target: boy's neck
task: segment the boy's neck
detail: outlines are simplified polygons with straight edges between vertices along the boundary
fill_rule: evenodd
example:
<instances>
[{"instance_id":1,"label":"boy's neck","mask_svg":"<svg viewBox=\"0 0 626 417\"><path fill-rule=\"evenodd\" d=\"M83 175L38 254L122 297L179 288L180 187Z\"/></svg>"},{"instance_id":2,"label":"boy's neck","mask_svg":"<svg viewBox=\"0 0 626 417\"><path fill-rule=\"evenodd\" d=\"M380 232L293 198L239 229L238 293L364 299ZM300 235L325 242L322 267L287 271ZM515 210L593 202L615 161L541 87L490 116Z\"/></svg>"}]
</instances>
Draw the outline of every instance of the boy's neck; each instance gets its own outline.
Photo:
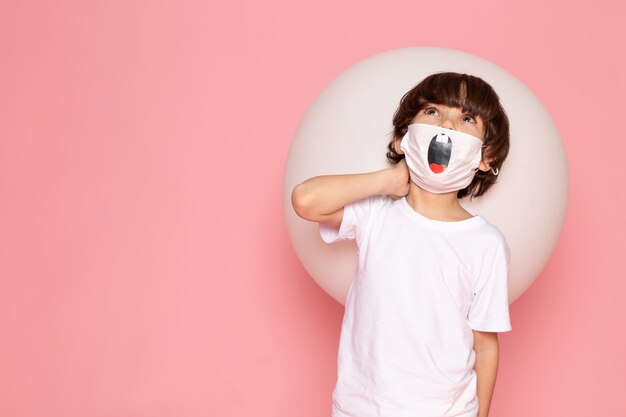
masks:
<instances>
[{"instance_id":1,"label":"boy's neck","mask_svg":"<svg viewBox=\"0 0 626 417\"><path fill-rule=\"evenodd\" d=\"M444 221L463 221L474 216L465 210L460 204L457 196L457 192L438 194L432 193L421 188L411 182L409 192L406 198L407 202L415 211L424 216L433 220Z\"/></svg>"}]
</instances>

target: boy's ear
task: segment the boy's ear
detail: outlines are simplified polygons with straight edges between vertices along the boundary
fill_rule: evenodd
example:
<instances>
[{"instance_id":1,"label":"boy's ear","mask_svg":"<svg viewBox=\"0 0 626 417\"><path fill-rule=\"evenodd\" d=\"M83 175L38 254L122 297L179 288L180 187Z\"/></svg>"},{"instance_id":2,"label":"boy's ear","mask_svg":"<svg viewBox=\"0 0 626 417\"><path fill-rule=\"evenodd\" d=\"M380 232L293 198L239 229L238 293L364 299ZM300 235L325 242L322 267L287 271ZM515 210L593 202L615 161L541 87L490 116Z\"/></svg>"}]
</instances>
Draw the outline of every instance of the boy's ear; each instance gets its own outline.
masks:
<instances>
[{"instance_id":1,"label":"boy's ear","mask_svg":"<svg viewBox=\"0 0 626 417\"><path fill-rule=\"evenodd\" d=\"M486 172L490 170L491 169L491 165L490 165L493 160L493 158L487 158L483 152L483 156L478 166L479 170Z\"/></svg>"},{"instance_id":2,"label":"boy's ear","mask_svg":"<svg viewBox=\"0 0 626 417\"><path fill-rule=\"evenodd\" d=\"M403 138L394 138L394 149L397 154L403 154L405 153L401 150L400 146L402 139Z\"/></svg>"},{"instance_id":3,"label":"boy's ear","mask_svg":"<svg viewBox=\"0 0 626 417\"><path fill-rule=\"evenodd\" d=\"M480 163L479 164L478 169L484 172L488 171L491 169L490 164L481 159Z\"/></svg>"}]
</instances>

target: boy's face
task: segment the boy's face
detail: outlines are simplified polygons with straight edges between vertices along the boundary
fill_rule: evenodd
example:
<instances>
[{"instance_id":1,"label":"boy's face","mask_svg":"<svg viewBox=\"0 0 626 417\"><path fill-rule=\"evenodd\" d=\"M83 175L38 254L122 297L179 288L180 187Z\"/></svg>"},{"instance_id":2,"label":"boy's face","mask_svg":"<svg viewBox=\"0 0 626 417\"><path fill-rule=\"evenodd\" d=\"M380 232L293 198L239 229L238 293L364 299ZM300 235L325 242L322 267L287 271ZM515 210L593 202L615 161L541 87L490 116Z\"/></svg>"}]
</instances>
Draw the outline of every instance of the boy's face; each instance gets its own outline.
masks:
<instances>
[{"instance_id":1,"label":"boy's face","mask_svg":"<svg viewBox=\"0 0 626 417\"><path fill-rule=\"evenodd\" d=\"M426 103L425 107L412 119L411 123L420 123L434 125L455 130L477 137L482 141L484 138L484 132L485 128L481 116L472 116L466 113L463 113L462 108L445 106L447 105ZM479 169L483 171L488 171L490 167L487 161L481 160ZM400 142L400 138L394 142L397 153L403 153L399 146Z\"/></svg>"},{"instance_id":2,"label":"boy's face","mask_svg":"<svg viewBox=\"0 0 626 417\"><path fill-rule=\"evenodd\" d=\"M449 107L445 105L427 103L425 107L413 118L411 123L420 123L434 125L455 130L477 137L483 141L484 136L484 125L481 116L472 116L463 112L461 108L453 107Z\"/></svg>"}]
</instances>

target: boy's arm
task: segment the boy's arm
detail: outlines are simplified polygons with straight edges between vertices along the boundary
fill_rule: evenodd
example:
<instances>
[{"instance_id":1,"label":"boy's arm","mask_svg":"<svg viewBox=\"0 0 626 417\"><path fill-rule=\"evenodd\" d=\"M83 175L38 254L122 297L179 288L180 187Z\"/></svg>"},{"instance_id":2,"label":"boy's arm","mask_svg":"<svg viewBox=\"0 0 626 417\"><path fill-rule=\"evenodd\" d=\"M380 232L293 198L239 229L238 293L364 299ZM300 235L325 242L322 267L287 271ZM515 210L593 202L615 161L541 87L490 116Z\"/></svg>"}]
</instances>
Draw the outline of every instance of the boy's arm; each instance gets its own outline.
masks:
<instances>
[{"instance_id":1,"label":"boy's arm","mask_svg":"<svg viewBox=\"0 0 626 417\"><path fill-rule=\"evenodd\" d=\"M474 348L476 355L474 369L477 375L477 395L479 404L479 408L477 417L488 417L492 397L495 385L498 366L499 352L498 333L473 330L474 338Z\"/></svg>"},{"instance_id":2,"label":"boy's arm","mask_svg":"<svg viewBox=\"0 0 626 417\"><path fill-rule=\"evenodd\" d=\"M297 214L304 219L337 227L341 224L344 206L364 198L375 195L406 195L409 190L409 176L406 163L403 159L401 162L390 168L363 174L331 175L314 177L297 185L292 192L292 204Z\"/></svg>"}]
</instances>

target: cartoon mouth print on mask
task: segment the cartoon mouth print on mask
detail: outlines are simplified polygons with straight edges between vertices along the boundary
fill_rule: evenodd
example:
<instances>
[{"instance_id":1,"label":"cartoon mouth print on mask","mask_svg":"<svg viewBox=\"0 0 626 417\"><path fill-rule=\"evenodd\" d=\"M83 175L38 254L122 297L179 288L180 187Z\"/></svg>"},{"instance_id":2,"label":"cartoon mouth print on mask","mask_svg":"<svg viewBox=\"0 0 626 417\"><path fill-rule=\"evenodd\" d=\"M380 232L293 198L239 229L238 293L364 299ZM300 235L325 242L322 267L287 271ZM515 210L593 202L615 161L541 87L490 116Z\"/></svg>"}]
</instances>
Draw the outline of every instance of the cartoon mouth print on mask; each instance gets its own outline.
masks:
<instances>
[{"instance_id":1,"label":"cartoon mouth print on mask","mask_svg":"<svg viewBox=\"0 0 626 417\"><path fill-rule=\"evenodd\" d=\"M449 136L444 133L440 133L432 138L429 145L427 158L430 169L433 173L438 174L444 172L448 165L449 164L452 150L452 142Z\"/></svg>"},{"instance_id":2,"label":"cartoon mouth print on mask","mask_svg":"<svg viewBox=\"0 0 626 417\"><path fill-rule=\"evenodd\" d=\"M444 128L434 125L414 123L408 126L407 131L400 144L400 149L404 152L410 176L412 182L427 191L434 193L443 193L457 191L466 187L470 184L480 163L481 156L482 142L480 138L465 133Z\"/></svg>"}]
</instances>

